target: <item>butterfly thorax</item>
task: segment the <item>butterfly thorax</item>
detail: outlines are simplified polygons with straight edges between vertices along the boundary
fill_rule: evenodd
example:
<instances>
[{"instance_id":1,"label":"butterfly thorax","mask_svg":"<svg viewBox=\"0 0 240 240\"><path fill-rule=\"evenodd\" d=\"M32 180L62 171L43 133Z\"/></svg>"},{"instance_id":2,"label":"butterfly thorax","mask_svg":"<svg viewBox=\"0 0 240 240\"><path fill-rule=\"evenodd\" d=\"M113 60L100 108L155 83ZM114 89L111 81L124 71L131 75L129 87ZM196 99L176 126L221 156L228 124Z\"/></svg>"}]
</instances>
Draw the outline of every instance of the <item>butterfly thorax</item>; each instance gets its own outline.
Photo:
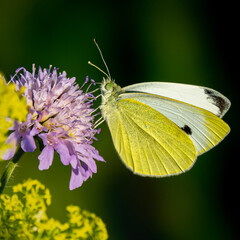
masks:
<instances>
[{"instance_id":1,"label":"butterfly thorax","mask_svg":"<svg viewBox=\"0 0 240 240\"><path fill-rule=\"evenodd\" d=\"M107 78L108 79L103 78L103 82L101 86L102 98L102 102L101 109L104 119L106 119L107 115L111 112L117 109L117 107L116 103L118 100L118 96L123 92L122 88L115 83L113 79Z\"/></svg>"}]
</instances>

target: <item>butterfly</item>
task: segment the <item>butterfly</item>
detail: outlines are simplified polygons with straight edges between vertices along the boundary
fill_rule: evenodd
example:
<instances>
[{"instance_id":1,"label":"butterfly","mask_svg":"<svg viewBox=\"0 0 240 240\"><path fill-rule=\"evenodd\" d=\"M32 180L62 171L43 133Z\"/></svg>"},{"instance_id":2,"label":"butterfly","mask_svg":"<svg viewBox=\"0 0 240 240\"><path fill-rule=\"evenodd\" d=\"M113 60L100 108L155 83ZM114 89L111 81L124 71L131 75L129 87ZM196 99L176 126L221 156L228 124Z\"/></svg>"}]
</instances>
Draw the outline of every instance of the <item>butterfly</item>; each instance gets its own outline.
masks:
<instances>
[{"instance_id":1,"label":"butterfly","mask_svg":"<svg viewBox=\"0 0 240 240\"><path fill-rule=\"evenodd\" d=\"M108 73L106 73L90 62L88 63L95 67L105 74L107 78L103 78L101 86L102 103L100 107L102 114L102 121L106 121L110 131L115 148L123 162L128 168L136 174L144 176L158 177L162 177L180 174L190 169L194 164L198 156L208 151L222 141L230 131L230 127L221 119L230 107L231 103L225 96L213 89L194 85L166 82L146 82L135 84L122 88L115 83L110 74L97 42L95 39L95 43L99 51Z\"/></svg>"}]
</instances>

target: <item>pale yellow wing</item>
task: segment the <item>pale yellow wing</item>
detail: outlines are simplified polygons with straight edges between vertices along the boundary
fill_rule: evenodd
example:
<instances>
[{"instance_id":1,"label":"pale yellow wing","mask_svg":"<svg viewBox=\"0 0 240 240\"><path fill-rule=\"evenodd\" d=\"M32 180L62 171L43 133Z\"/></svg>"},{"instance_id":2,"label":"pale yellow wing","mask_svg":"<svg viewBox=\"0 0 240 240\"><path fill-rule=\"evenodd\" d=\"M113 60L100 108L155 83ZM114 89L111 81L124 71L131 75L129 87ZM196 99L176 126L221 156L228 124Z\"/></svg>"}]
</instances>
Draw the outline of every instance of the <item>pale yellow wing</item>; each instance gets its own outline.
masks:
<instances>
[{"instance_id":1,"label":"pale yellow wing","mask_svg":"<svg viewBox=\"0 0 240 240\"><path fill-rule=\"evenodd\" d=\"M126 94L120 94L121 99L125 98L130 99L130 98L143 103L153 108L162 114L173 122L179 127L188 133L188 134L196 148L197 156L207 151L216 145L223 140L226 135L230 132L229 126L221 119L210 111L180 101L165 97L152 94L144 93L128 93Z\"/></svg>"},{"instance_id":2,"label":"pale yellow wing","mask_svg":"<svg viewBox=\"0 0 240 240\"><path fill-rule=\"evenodd\" d=\"M149 176L158 176L158 177L178 174L187 170L192 166L196 158L196 149L190 137L180 128L174 123L159 112L143 103L132 99L122 99L117 102L117 108L108 114L106 121L107 120L115 147L124 163L135 173L137 174Z\"/></svg>"}]
</instances>

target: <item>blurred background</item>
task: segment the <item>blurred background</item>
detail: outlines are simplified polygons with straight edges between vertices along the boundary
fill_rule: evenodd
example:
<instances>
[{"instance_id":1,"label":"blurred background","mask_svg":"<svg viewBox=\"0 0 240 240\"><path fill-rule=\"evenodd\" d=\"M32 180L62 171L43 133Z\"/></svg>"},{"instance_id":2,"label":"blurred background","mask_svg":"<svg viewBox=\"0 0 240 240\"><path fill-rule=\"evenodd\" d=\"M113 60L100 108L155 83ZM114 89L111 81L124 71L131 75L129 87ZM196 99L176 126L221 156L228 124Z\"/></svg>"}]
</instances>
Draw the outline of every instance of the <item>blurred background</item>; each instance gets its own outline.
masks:
<instances>
[{"instance_id":1,"label":"blurred background","mask_svg":"<svg viewBox=\"0 0 240 240\"><path fill-rule=\"evenodd\" d=\"M104 70L104 66L92 39L97 38L112 76L121 87L140 82L155 81L178 82L210 87L219 91L228 97L232 103L231 109L223 119L231 126L231 133L221 144L200 157L193 168L188 172L179 176L159 179L136 176L123 165L114 148L106 122L101 125L102 130L94 144L107 163L97 162L98 172L77 190L69 191L71 167L62 165L57 154L50 169L46 171L38 171L38 152L25 154L8 186L28 178L37 178L49 188L52 194L52 203L48 212L49 216L57 218L62 221L67 221L65 207L70 204L75 204L100 216L106 224L110 239L120 240L139 239L161 240L212 239L236 239L238 230L237 213L239 205L237 164L239 160L238 150L239 130L239 111L236 51L237 47L236 32L236 8L233 1L224 2L201 0L174 0L144 1L140 0L118 1L36 0L8 1L0 0L0 70L8 79L21 65L31 72L33 62L36 66L47 67L52 65L66 71L69 77L75 76L79 84L83 83L87 75L97 81L102 81L103 74L86 63L90 60ZM0 171L4 169L6 162L0 162Z\"/></svg>"}]
</instances>

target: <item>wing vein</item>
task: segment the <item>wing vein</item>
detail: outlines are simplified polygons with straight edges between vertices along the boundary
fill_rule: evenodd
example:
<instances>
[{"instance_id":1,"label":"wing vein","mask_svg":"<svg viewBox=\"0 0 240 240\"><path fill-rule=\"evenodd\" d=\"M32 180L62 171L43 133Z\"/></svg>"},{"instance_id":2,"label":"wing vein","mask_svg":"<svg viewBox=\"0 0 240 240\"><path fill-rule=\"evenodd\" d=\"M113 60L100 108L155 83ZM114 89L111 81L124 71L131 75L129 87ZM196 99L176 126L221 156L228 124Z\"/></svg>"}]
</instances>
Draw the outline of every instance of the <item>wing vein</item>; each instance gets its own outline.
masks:
<instances>
[{"instance_id":1,"label":"wing vein","mask_svg":"<svg viewBox=\"0 0 240 240\"><path fill-rule=\"evenodd\" d=\"M132 122L134 122L137 127L143 131L156 141L165 151L167 154L171 156L171 157L175 162L180 170L183 171L183 169L180 165L175 156L173 156L171 152L167 151L165 147L161 143L161 141L165 143L165 145L166 145L176 153L174 154L176 154L182 159L183 159L182 155L177 152L179 151L175 151L175 150L172 145L167 142L164 138L163 139L162 137L160 142L159 139L155 139L157 138L151 135L136 122L135 118L133 118L131 117ZM183 153L183 154L189 158L190 158L184 151L183 152L181 148L179 148L177 149ZM167 132L164 133L167 133L168 135L172 135ZM126 113L124 113L126 118L127 118ZM145 122L142 118L141 120ZM139 115L138 117L140 118Z\"/></svg>"}]
</instances>

